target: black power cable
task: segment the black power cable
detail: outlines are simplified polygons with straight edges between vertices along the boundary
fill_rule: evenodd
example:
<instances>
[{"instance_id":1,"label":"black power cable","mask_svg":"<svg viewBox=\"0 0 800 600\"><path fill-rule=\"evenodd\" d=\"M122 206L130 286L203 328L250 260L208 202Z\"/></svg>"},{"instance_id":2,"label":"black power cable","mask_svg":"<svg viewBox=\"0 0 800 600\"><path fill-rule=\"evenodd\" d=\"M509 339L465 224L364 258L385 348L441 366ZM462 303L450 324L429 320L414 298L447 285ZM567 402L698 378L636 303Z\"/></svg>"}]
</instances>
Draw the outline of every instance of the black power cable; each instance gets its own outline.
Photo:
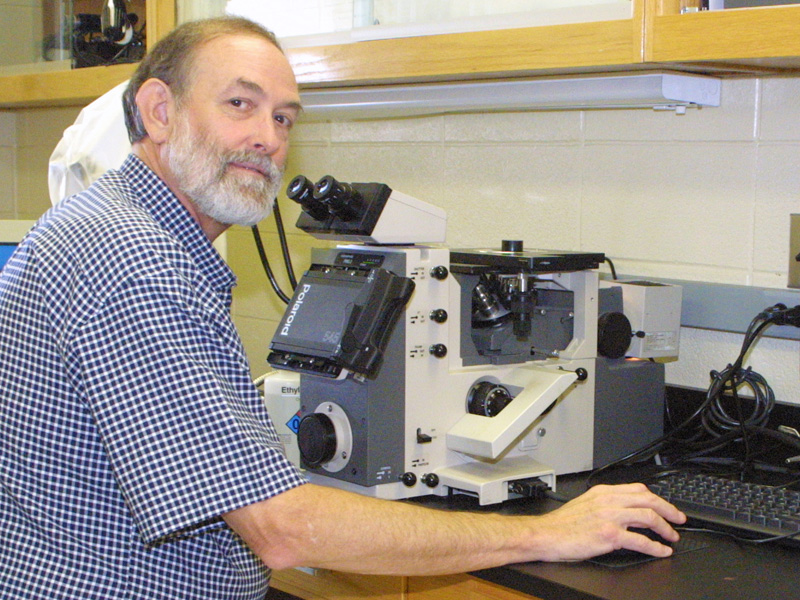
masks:
<instances>
[{"instance_id":1,"label":"black power cable","mask_svg":"<svg viewBox=\"0 0 800 600\"><path fill-rule=\"evenodd\" d=\"M272 287L278 297L287 305L290 301L290 296L284 293L277 281L270 265L257 224L253 225L251 229L253 233L254 239L263 268ZM285 266L292 290L297 287L297 282L292 265L284 228L279 208L278 202L276 197L273 206L274 213Z\"/></svg>"},{"instance_id":2,"label":"black power cable","mask_svg":"<svg viewBox=\"0 0 800 600\"><path fill-rule=\"evenodd\" d=\"M768 437L775 441L791 446L795 443L790 437L768 429L764 427L775 404L774 394L764 378L750 369L743 369L742 365L751 347L766 328L771 325L789 325L800 327L800 305L790 309L780 303L764 310L755 317L748 328L736 361L721 372L711 371L712 381L703 402L690 416L674 426L670 432L639 449L594 471L589 479L590 483L601 473L616 467L648 460L661 453L672 463L690 460L719 450L736 441L743 442L742 472L747 469L750 459L750 438L755 435ZM754 406L750 415L745 416L738 390L743 385L749 386L754 392ZM736 414L732 416L727 407L732 403Z\"/></svg>"},{"instance_id":3,"label":"black power cable","mask_svg":"<svg viewBox=\"0 0 800 600\"><path fill-rule=\"evenodd\" d=\"M280 212L278 201L276 197L274 204L274 212L276 225L287 274L293 291L297 286L297 281L292 264L285 231Z\"/></svg>"}]
</instances>

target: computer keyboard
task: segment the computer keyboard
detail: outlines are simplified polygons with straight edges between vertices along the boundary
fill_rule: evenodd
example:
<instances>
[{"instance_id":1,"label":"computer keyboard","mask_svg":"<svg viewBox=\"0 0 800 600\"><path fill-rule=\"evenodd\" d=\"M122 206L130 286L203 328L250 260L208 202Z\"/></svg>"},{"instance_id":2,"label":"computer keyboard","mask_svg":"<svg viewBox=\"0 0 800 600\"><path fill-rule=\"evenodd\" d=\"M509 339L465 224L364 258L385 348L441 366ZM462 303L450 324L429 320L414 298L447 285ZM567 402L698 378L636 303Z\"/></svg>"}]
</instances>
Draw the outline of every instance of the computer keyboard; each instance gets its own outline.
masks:
<instances>
[{"instance_id":1,"label":"computer keyboard","mask_svg":"<svg viewBox=\"0 0 800 600\"><path fill-rule=\"evenodd\" d=\"M778 487L743 482L705 474L680 471L662 474L647 485L653 492L672 503L686 513L693 525L698 524L711 529L724 531L747 539L759 539L786 536L787 540L800 544L800 492Z\"/></svg>"}]
</instances>

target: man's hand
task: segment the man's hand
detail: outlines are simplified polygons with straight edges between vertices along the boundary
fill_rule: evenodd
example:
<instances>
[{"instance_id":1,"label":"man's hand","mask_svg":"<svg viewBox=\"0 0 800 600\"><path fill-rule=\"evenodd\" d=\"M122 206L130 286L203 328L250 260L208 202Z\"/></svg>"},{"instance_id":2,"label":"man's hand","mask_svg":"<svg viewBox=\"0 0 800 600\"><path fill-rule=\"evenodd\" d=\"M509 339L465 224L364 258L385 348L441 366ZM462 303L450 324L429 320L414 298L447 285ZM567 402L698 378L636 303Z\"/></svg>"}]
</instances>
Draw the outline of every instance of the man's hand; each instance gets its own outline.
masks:
<instances>
[{"instance_id":1,"label":"man's hand","mask_svg":"<svg viewBox=\"0 0 800 600\"><path fill-rule=\"evenodd\" d=\"M551 561L581 560L623 548L659 557L671 556L672 548L633 531L628 528L646 528L652 530L668 542L678 542L679 536L669 523L684 524L687 517L672 505L651 493L644 484L627 484L614 486L599 485L555 511L539 517L537 523L533 526L538 534L553 536L547 552L539 559Z\"/></svg>"}]
</instances>

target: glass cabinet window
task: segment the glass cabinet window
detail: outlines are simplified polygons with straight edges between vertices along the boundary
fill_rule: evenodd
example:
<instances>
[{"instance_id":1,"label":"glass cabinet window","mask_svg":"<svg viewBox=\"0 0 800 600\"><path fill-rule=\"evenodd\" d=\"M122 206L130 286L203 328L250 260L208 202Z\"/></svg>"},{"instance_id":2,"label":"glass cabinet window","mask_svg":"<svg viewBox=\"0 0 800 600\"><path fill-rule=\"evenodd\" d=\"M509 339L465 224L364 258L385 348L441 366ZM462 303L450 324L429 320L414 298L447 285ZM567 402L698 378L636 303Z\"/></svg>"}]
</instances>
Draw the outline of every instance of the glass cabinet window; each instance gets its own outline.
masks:
<instances>
[{"instance_id":1,"label":"glass cabinet window","mask_svg":"<svg viewBox=\"0 0 800 600\"><path fill-rule=\"evenodd\" d=\"M286 0L228 0L225 12L250 17L274 31L286 46L317 45L361 40L445 33L610 20L631 19L633 9L631 0L494 0L490 3L483 0L294 0L288 10Z\"/></svg>"},{"instance_id":2,"label":"glass cabinet window","mask_svg":"<svg viewBox=\"0 0 800 600\"><path fill-rule=\"evenodd\" d=\"M45 37L44 28L43 8L41 0L0 0L0 56L0 67L7 68L14 65L23 65L46 61L42 45Z\"/></svg>"},{"instance_id":3,"label":"glass cabinet window","mask_svg":"<svg viewBox=\"0 0 800 600\"><path fill-rule=\"evenodd\" d=\"M0 0L0 75L38 72L139 61L145 52L145 0Z\"/></svg>"}]
</instances>

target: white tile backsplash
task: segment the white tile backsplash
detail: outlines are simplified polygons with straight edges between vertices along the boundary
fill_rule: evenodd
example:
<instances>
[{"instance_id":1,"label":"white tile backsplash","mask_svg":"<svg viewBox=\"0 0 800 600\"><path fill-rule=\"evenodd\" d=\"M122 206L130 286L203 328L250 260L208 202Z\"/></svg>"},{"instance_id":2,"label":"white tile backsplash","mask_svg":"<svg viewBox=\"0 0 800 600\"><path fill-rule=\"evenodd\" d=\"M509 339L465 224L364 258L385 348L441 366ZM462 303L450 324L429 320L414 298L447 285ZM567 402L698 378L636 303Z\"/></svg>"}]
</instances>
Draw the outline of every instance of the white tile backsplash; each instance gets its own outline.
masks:
<instances>
[{"instance_id":1,"label":"white tile backsplash","mask_svg":"<svg viewBox=\"0 0 800 600\"><path fill-rule=\"evenodd\" d=\"M331 127L331 142L336 143L361 143L365 141L373 143L420 143L424 144L439 143L443 140L443 119L436 117L419 117L417 118L398 118L375 121L350 121L333 123Z\"/></svg>"},{"instance_id":2,"label":"white tile backsplash","mask_svg":"<svg viewBox=\"0 0 800 600\"><path fill-rule=\"evenodd\" d=\"M448 115L444 118L446 143L464 143L497 142L503 143L526 142L579 142L582 138L582 111L542 111L541 112L515 113L505 112L493 113Z\"/></svg>"},{"instance_id":3,"label":"white tile backsplash","mask_svg":"<svg viewBox=\"0 0 800 600\"><path fill-rule=\"evenodd\" d=\"M761 110L759 117L760 139L764 141L800 141L800 78L771 78L761 80L762 91Z\"/></svg>"},{"instance_id":4,"label":"white tile backsplash","mask_svg":"<svg viewBox=\"0 0 800 600\"><path fill-rule=\"evenodd\" d=\"M582 244L615 256L670 263L695 264L724 268L749 266L753 255L752 226L754 199L754 174L752 168L742 169L741 164L755 164L756 149L752 144L609 144L585 147L582 200Z\"/></svg>"},{"instance_id":5,"label":"white tile backsplash","mask_svg":"<svg viewBox=\"0 0 800 600\"><path fill-rule=\"evenodd\" d=\"M0 147L15 147L17 144L17 139L16 128L17 118L16 113L0 111Z\"/></svg>"},{"instance_id":6,"label":"white tile backsplash","mask_svg":"<svg viewBox=\"0 0 800 600\"><path fill-rule=\"evenodd\" d=\"M777 144L761 145L758 150L758 158L756 166L756 194L753 215L753 239L755 250L753 257L754 285L766 285L770 287L784 287L787 282L789 239L789 214L800 212L800 144L796 143ZM756 283L755 277L762 281L776 280L772 286L765 283Z\"/></svg>"}]
</instances>

